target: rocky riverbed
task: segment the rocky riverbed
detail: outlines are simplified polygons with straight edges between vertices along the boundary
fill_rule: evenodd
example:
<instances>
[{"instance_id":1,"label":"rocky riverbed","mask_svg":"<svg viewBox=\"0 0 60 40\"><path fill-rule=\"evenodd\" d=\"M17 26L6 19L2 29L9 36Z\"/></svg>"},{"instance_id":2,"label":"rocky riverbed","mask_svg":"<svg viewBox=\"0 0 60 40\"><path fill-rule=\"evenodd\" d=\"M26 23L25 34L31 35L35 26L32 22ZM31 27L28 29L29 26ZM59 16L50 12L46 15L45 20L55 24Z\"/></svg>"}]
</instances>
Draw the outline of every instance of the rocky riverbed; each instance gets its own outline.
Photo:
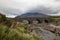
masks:
<instances>
[{"instance_id":1,"label":"rocky riverbed","mask_svg":"<svg viewBox=\"0 0 60 40\"><path fill-rule=\"evenodd\" d=\"M54 31L57 26L55 27L55 25L52 25L52 24L44 24L44 25L43 24L29 24L29 27L28 28L29 28L29 30L31 30L32 33L36 35L43 37L44 40L60 40L60 36L56 34L55 32L51 32ZM50 28L51 26L52 28ZM49 28L50 28L50 29ZM50 29L51 29L51 30ZM53 30L52 29L53 29ZM52 31L51 30L52 30Z\"/></svg>"}]
</instances>

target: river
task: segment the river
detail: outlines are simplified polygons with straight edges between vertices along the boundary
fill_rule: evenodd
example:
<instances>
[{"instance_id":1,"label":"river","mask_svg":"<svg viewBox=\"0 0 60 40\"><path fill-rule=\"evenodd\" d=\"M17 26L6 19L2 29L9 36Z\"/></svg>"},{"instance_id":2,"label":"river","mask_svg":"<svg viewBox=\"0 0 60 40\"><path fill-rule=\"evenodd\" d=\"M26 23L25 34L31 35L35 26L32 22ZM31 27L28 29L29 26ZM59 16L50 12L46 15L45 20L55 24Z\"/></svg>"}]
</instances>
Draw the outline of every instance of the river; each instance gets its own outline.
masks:
<instances>
[{"instance_id":1,"label":"river","mask_svg":"<svg viewBox=\"0 0 60 40\"><path fill-rule=\"evenodd\" d=\"M43 37L44 40L60 40L60 36L58 36L54 33L48 30L46 30L39 26L35 25L31 25L31 26L33 29L33 33L39 36ZM52 24L48 24L51 26L56 27L56 26Z\"/></svg>"}]
</instances>

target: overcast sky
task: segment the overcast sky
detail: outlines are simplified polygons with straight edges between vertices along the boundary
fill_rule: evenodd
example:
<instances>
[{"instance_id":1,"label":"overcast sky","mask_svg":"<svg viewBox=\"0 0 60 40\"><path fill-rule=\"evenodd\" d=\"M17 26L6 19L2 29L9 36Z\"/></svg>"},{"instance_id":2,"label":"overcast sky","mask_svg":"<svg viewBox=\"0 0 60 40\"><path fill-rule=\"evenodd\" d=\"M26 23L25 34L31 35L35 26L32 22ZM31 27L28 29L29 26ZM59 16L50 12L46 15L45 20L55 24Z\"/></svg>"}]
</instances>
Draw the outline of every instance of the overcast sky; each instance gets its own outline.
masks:
<instances>
[{"instance_id":1,"label":"overcast sky","mask_svg":"<svg viewBox=\"0 0 60 40\"><path fill-rule=\"evenodd\" d=\"M7 16L10 17L14 17L18 15L20 15L27 12L40 12L44 14L56 16L57 14L59 17L60 13L60 0L0 0L0 12L1 12Z\"/></svg>"}]
</instances>

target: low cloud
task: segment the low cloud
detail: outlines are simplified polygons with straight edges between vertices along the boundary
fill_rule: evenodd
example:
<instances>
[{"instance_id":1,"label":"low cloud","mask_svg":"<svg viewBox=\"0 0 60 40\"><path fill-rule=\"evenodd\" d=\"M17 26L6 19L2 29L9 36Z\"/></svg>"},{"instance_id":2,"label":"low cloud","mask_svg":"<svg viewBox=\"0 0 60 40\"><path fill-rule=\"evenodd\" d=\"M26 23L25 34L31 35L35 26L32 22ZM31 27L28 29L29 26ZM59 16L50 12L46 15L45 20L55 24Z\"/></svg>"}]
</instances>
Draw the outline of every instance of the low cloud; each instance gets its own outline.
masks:
<instances>
[{"instance_id":1,"label":"low cloud","mask_svg":"<svg viewBox=\"0 0 60 40\"><path fill-rule=\"evenodd\" d=\"M4 11L6 15L14 15L12 16L16 15L14 16L19 15L20 15L27 12L38 12L48 15L56 16L60 16L60 0L0 0L0 9L3 13Z\"/></svg>"}]
</instances>

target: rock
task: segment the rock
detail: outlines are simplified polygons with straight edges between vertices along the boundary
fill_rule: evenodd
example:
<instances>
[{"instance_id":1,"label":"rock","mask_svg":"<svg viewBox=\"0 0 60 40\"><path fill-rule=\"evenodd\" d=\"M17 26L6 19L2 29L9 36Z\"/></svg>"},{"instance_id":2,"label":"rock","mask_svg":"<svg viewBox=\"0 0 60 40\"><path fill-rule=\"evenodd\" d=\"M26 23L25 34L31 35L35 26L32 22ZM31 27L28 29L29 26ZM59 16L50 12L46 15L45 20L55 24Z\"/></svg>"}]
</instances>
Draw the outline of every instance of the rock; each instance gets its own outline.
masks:
<instances>
[{"instance_id":1,"label":"rock","mask_svg":"<svg viewBox=\"0 0 60 40\"><path fill-rule=\"evenodd\" d=\"M49 30L47 30L37 25L36 25L35 24L31 25L31 28L34 30L32 31L33 34L43 37L44 40L60 40L60 36L56 35L55 33L51 32L51 29L52 31L55 30L54 27L50 27L48 26L46 27L45 25L45 28L49 29ZM48 27L48 28L47 27ZM50 28L50 29L49 28ZM58 32L58 31L57 31Z\"/></svg>"}]
</instances>

